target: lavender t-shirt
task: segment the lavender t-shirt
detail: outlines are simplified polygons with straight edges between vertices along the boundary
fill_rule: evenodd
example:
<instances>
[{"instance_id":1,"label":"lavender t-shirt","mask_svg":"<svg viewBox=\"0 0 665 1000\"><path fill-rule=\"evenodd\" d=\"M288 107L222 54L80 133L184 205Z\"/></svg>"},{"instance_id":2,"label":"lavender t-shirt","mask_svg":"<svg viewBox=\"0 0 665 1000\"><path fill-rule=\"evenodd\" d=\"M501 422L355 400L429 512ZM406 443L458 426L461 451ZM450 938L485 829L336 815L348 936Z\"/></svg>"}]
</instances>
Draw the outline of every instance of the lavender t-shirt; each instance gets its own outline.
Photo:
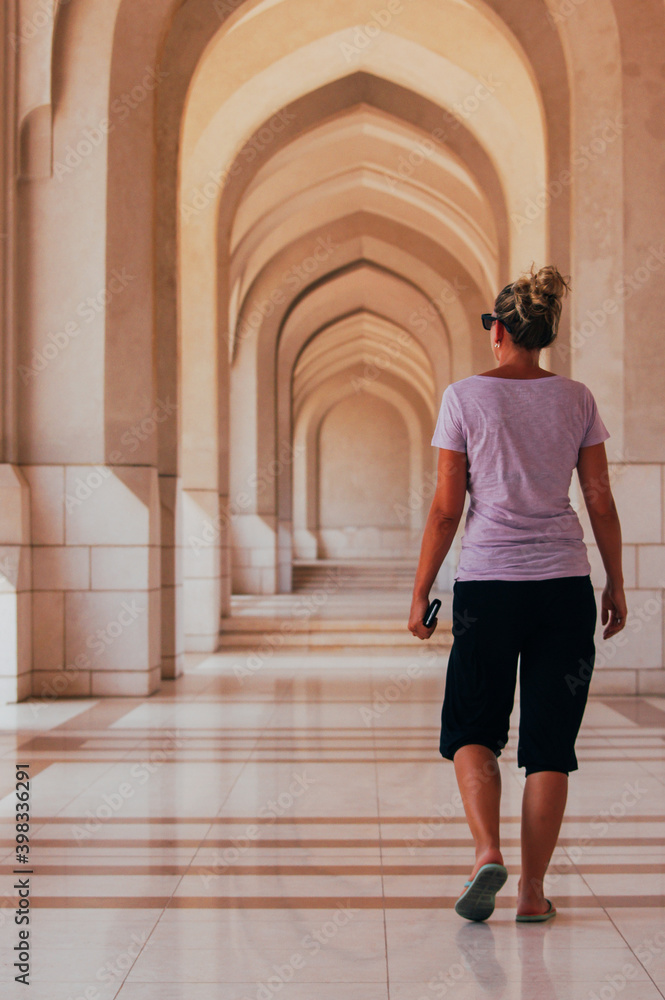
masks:
<instances>
[{"instance_id":1,"label":"lavender t-shirt","mask_svg":"<svg viewBox=\"0 0 665 1000\"><path fill-rule=\"evenodd\" d=\"M529 580L588 575L590 570L582 526L570 503L569 491L580 448L602 442L610 436L599 415L593 395L585 384L559 375L524 380L475 375L451 384L444 391L436 427L431 442L434 447L467 452L469 502L456 580Z\"/></svg>"}]
</instances>

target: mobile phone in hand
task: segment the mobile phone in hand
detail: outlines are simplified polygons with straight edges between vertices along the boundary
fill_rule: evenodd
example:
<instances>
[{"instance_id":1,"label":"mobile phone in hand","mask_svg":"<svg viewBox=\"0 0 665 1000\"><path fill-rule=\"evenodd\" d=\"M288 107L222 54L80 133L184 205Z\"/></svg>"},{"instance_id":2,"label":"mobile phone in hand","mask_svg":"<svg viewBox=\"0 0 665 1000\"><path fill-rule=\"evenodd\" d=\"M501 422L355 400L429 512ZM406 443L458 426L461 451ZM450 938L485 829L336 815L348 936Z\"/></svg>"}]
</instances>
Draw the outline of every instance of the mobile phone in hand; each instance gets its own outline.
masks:
<instances>
[{"instance_id":1,"label":"mobile phone in hand","mask_svg":"<svg viewBox=\"0 0 665 1000\"><path fill-rule=\"evenodd\" d=\"M439 599L434 599L429 605L426 613L423 619L423 623L428 629L432 624L437 615L442 603Z\"/></svg>"}]
</instances>

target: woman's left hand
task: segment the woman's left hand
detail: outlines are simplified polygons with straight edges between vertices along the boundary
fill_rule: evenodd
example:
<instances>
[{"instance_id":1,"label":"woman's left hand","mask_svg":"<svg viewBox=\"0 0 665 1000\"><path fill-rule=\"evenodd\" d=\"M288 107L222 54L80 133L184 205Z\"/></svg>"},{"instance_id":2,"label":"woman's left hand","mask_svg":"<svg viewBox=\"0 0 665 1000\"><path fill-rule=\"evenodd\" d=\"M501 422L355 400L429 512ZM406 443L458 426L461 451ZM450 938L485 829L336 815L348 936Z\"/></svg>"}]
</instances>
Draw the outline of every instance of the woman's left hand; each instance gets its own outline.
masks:
<instances>
[{"instance_id":1,"label":"woman's left hand","mask_svg":"<svg viewBox=\"0 0 665 1000\"><path fill-rule=\"evenodd\" d=\"M436 617L432 624L428 629L423 623L423 619L426 613L430 603L428 598L413 598L408 625L409 630L412 634L420 639L428 639L432 634L436 628L438 621Z\"/></svg>"}]
</instances>

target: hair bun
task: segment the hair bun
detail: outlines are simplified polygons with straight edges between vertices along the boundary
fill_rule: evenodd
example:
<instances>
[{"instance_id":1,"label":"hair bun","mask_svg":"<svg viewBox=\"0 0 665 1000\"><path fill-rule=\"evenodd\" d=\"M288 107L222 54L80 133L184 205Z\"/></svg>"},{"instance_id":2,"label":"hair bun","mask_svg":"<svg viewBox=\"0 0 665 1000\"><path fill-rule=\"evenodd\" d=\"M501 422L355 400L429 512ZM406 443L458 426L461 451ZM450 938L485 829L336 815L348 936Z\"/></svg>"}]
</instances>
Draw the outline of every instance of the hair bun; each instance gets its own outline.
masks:
<instances>
[{"instance_id":1,"label":"hair bun","mask_svg":"<svg viewBox=\"0 0 665 1000\"><path fill-rule=\"evenodd\" d=\"M523 274L513 283L505 285L495 299L495 314L504 321L514 344L527 350L540 350L549 346L557 336L559 322L562 310L562 297L570 288L570 278L562 276L555 266L547 265L536 271L532 262L530 272Z\"/></svg>"},{"instance_id":2,"label":"hair bun","mask_svg":"<svg viewBox=\"0 0 665 1000\"><path fill-rule=\"evenodd\" d=\"M529 273L523 275L514 282L513 287L515 306L520 317L523 321L528 322L544 315L550 315L554 321L560 312L560 301L564 294L570 290L570 277L563 277L554 265L547 265L541 268L536 273L533 262Z\"/></svg>"},{"instance_id":3,"label":"hair bun","mask_svg":"<svg viewBox=\"0 0 665 1000\"><path fill-rule=\"evenodd\" d=\"M535 293L544 295L558 299L562 298L569 288L570 277L565 278L561 275L556 267L552 265L548 265L543 267L534 275L532 270L532 279Z\"/></svg>"}]
</instances>

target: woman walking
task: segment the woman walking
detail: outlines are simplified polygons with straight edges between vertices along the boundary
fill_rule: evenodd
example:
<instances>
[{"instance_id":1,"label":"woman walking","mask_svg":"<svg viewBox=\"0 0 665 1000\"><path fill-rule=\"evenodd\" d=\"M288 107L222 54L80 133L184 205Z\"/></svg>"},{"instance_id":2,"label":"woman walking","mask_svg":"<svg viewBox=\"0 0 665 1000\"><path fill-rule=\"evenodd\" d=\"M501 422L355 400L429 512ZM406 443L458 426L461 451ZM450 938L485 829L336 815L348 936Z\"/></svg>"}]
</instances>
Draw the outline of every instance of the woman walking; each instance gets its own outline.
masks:
<instances>
[{"instance_id":1,"label":"woman walking","mask_svg":"<svg viewBox=\"0 0 665 1000\"><path fill-rule=\"evenodd\" d=\"M543 892L543 880L559 834L567 797L568 774L578 768L574 746L584 712L595 655L594 637L597 609L582 528L568 497L573 468L577 471L592 529L607 575L600 608L605 640L624 629L627 611L623 585L620 524L610 486L604 441L610 436L599 415L592 393L584 384L540 368L538 354L555 340L564 296L570 286L554 266L544 267L502 288L492 313L481 316L497 362L496 369L460 380L445 389L432 442L439 450L437 487L425 527L408 626L413 635L427 640L437 626L423 626L431 587L457 531L468 489L469 504L453 595L453 634L441 718L440 755L452 760L476 852L475 866L454 909L466 919L484 920L493 912L496 893L508 878L500 848L499 821L501 782L497 759L507 742L519 660L520 714L517 762L526 771L521 820L521 875L518 886L517 921L544 921L557 913Z\"/></svg>"}]
</instances>

